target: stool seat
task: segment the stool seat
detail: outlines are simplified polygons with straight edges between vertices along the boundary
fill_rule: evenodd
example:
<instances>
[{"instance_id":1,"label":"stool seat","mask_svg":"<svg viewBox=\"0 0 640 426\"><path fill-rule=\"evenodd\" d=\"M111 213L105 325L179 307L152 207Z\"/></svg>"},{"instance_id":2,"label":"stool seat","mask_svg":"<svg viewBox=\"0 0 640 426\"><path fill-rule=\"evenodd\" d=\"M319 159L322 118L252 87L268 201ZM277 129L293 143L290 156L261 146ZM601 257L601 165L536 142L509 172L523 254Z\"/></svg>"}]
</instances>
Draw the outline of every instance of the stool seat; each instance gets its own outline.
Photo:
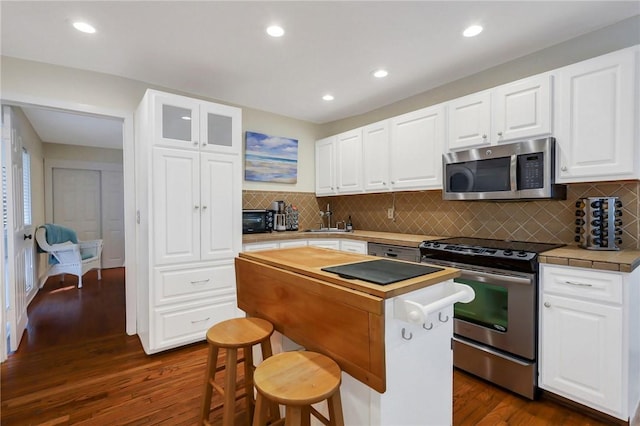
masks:
<instances>
[{"instance_id":1,"label":"stool seat","mask_svg":"<svg viewBox=\"0 0 640 426\"><path fill-rule=\"evenodd\" d=\"M270 399L284 405L310 405L326 399L339 388L341 381L341 370L335 361L321 354L307 351L292 351L278 354L267 359L261 363L254 373L254 383L259 390Z\"/></svg>"},{"instance_id":2,"label":"stool seat","mask_svg":"<svg viewBox=\"0 0 640 426\"><path fill-rule=\"evenodd\" d=\"M337 363L330 358L318 353L307 351L283 352L264 360L256 369L254 373L254 382L257 392L257 396L253 426L264 426L268 424L266 409L268 401L284 405L286 410L286 415L284 421L285 426L310 425L310 415L316 416L324 425L344 426L344 422L340 397L341 371ZM328 419L311 405L326 400L329 413Z\"/></svg>"},{"instance_id":3,"label":"stool seat","mask_svg":"<svg viewBox=\"0 0 640 426\"><path fill-rule=\"evenodd\" d=\"M206 336L208 342L219 347L228 348L239 348L256 344L271 336L273 332L273 325L268 321L258 318L237 318L223 321L214 325L208 329Z\"/></svg>"}]
</instances>

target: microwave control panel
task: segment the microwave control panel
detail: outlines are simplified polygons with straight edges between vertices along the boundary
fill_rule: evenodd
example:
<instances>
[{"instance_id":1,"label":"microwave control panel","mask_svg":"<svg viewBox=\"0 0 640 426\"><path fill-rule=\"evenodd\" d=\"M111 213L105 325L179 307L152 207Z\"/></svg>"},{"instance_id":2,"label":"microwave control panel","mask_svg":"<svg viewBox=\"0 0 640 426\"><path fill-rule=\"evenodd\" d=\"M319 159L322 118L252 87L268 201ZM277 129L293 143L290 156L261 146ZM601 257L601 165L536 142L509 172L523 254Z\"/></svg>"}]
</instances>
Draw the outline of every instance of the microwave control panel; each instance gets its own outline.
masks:
<instances>
[{"instance_id":1,"label":"microwave control panel","mask_svg":"<svg viewBox=\"0 0 640 426\"><path fill-rule=\"evenodd\" d=\"M533 189L542 188L544 184L544 153L541 152L537 153L533 153L518 155L517 160L517 184L519 190Z\"/></svg>"}]
</instances>

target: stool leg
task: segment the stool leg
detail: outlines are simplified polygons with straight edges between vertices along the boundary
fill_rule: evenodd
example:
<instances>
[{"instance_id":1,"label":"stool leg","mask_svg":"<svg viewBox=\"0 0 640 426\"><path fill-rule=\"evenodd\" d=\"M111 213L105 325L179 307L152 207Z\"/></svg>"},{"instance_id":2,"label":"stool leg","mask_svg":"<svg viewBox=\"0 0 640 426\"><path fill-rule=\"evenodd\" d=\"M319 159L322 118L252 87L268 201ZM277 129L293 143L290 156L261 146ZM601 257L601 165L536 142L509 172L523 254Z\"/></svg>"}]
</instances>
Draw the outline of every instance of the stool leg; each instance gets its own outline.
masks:
<instances>
[{"instance_id":1,"label":"stool leg","mask_svg":"<svg viewBox=\"0 0 640 426\"><path fill-rule=\"evenodd\" d=\"M334 426L344 426L344 421L341 401L340 392L339 388L335 393L328 398L328 408L330 419L330 424Z\"/></svg>"},{"instance_id":2,"label":"stool leg","mask_svg":"<svg viewBox=\"0 0 640 426\"><path fill-rule=\"evenodd\" d=\"M273 423L275 421L281 419L279 405L274 402L269 400L267 403L268 405L268 417L269 421ZM261 342L261 351L263 360L265 360L273 355L271 342L270 337Z\"/></svg>"},{"instance_id":3,"label":"stool leg","mask_svg":"<svg viewBox=\"0 0 640 426\"><path fill-rule=\"evenodd\" d=\"M254 365L253 362L253 354L252 347L243 347L244 357L245 391L246 393L246 407L248 415L248 419L249 425L254 414L254 401L253 378Z\"/></svg>"},{"instance_id":4,"label":"stool leg","mask_svg":"<svg viewBox=\"0 0 640 426\"><path fill-rule=\"evenodd\" d=\"M205 383L204 396L201 407L201 424L208 422L210 411L211 402L213 390L211 383L214 379L217 366L218 348L217 346L209 345L209 351L205 376Z\"/></svg>"},{"instance_id":5,"label":"stool leg","mask_svg":"<svg viewBox=\"0 0 640 426\"><path fill-rule=\"evenodd\" d=\"M264 426L267 424L268 416L268 402L265 397L264 397L257 391L255 410L253 418L252 426Z\"/></svg>"},{"instance_id":6,"label":"stool leg","mask_svg":"<svg viewBox=\"0 0 640 426\"><path fill-rule=\"evenodd\" d=\"M305 424L305 420L303 414L303 407L297 406L286 406L285 426L299 426ZM307 414L306 424L310 423L309 422L309 418Z\"/></svg>"},{"instance_id":7,"label":"stool leg","mask_svg":"<svg viewBox=\"0 0 640 426\"><path fill-rule=\"evenodd\" d=\"M235 420L235 404L236 388L237 366L237 349L233 348L227 348L226 351L225 378L224 400L223 417L223 426L234 426Z\"/></svg>"}]
</instances>

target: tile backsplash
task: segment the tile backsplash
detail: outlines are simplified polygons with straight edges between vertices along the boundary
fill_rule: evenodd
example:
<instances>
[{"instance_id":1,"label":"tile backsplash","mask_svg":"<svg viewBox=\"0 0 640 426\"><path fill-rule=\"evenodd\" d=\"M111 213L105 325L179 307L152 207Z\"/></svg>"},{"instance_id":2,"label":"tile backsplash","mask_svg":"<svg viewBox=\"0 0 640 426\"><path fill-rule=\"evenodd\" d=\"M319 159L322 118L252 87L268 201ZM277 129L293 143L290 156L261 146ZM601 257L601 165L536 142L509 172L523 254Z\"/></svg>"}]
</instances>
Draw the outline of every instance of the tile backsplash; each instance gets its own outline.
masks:
<instances>
[{"instance_id":1,"label":"tile backsplash","mask_svg":"<svg viewBox=\"0 0 640 426\"><path fill-rule=\"evenodd\" d=\"M505 202L469 201L444 201L440 190L323 197L316 198L315 193L248 191L243 191L243 208L267 208L273 200L283 200L298 207L301 230L317 227L320 222L319 211L330 204L334 220L346 220L350 214L355 229L428 235L433 236L461 236L556 243L574 244L576 200L583 197L618 196L623 204L623 231L621 248L640 248L640 181L622 181L620 182L569 184L567 190L567 201L549 200ZM387 218L388 208L394 208L394 220Z\"/></svg>"}]
</instances>

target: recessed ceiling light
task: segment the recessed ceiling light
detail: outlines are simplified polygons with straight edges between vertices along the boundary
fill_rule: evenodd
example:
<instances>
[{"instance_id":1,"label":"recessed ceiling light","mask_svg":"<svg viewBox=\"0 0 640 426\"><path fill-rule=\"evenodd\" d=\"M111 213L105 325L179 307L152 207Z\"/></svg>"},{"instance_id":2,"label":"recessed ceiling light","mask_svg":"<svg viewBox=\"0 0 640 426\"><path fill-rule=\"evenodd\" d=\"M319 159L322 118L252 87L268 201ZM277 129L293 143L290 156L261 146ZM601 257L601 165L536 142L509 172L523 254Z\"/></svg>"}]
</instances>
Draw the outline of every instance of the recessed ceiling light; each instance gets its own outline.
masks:
<instances>
[{"instance_id":1,"label":"recessed ceiling light","mask_svg":"<svg viewBox=\"0 0 640 426\"><path fill-rule=\"evenodd\" d=\"M92 34L96 32L96 29L91 25L85 22L73 22L73 27L79 31L86 33Z\"/></svg>"},{"instance_id":2,"label":"recessed ceiling light","mask_svg":"<svg viewBox=\"0 0 640 426\"><path fill-rule=\"evenodd\" d=\"M479 25L473 25L468 27L464 30L463 35L466 37L472 37L476 36L482 32L483 31L483 27Z\"/></svg>"},{"instance_id":3,"label":"recessed ceiling light","mask_svg":"<svg viewBox=\"0 0 640 426\"><path fill-rule=\"evenodd\" d=\"M326 101L330 101L334 100L334 96L330 94L326 94L321 98Z\"/></svg>"},{"instance_id":4,"label":"recessed ceiling light","mask_svg":"<svg viewBox=\"0 0 640 426\"><path fill-rule=\"evenodd\" d=\"M283 28L279 26L275 25L271 26L269 26L266 30L267 34L268 34L273 37L279 37L283 36L285 32Z\"/></svg>"},{"instance_id":5,"label":"recessed ceiling light","mask_svg":"<svg viewBox=\"0 0 640 426\"><path fill-rule=\"evenodd\" d=\"M380 69L373 72L373 76L377 78L383 78L387 76L388 76L388 71L384 70L385 69Z\"/></svg>"}]
</instances>

